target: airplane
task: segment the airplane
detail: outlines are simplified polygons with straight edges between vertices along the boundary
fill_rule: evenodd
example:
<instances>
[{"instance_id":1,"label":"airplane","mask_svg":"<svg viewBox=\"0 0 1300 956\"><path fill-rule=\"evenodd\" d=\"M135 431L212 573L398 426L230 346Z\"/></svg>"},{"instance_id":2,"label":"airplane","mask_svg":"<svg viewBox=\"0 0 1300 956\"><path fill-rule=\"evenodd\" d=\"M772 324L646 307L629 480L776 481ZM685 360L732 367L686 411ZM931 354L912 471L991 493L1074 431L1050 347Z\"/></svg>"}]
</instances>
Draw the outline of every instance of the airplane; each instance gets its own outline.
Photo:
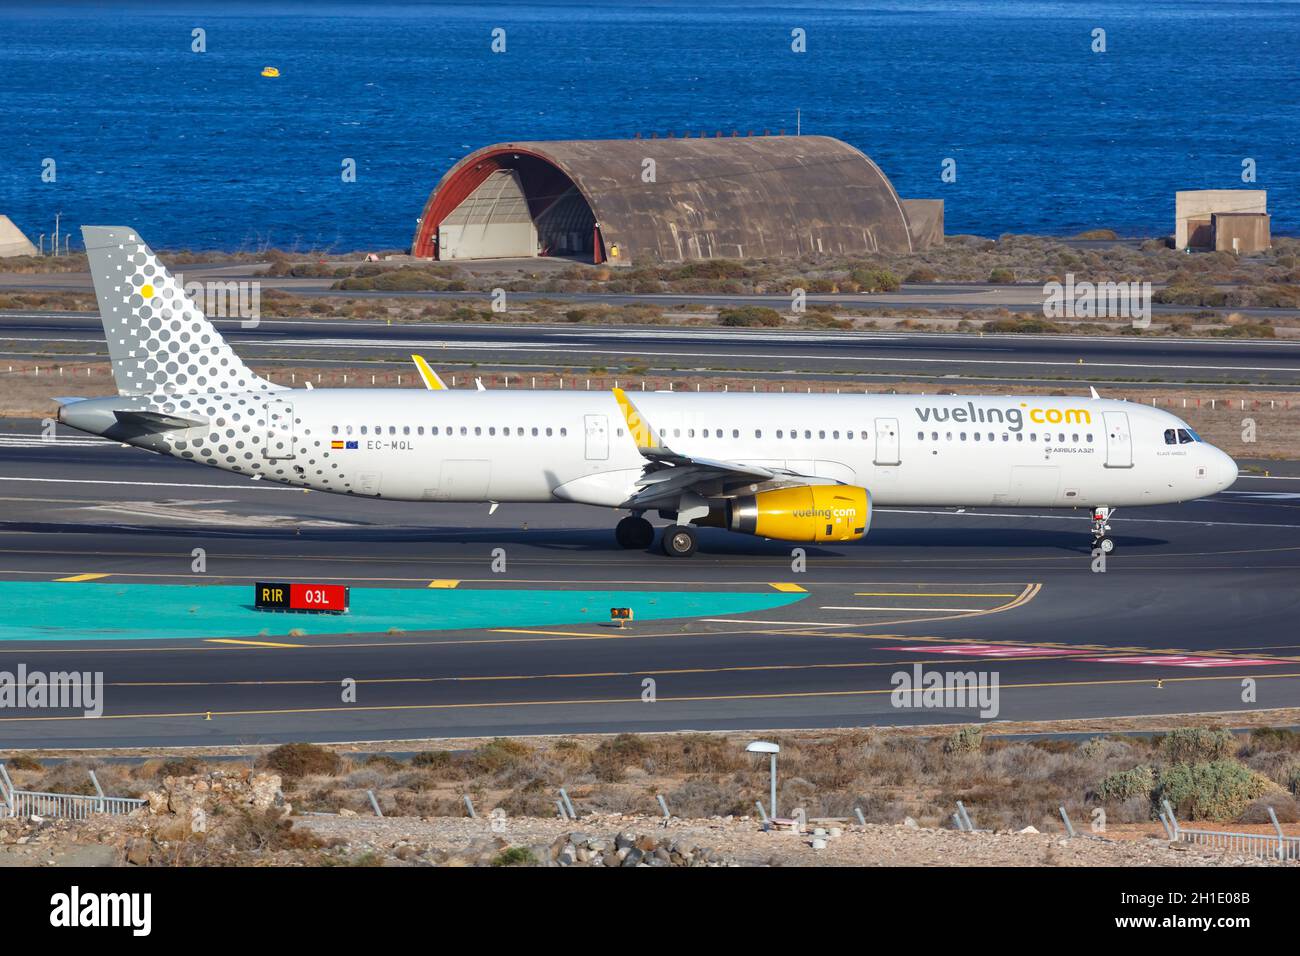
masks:
<instances>
[{"instance_id":1,"label":"airplane","mask_svg":"<svg viewBox=\"0 0 1300 956\"><path fill-rule=\"evenodd\" d=\"M117 397L60 400L58 420L77 430L248 477L340 495L437 502L573 502L626 511L614 530L618 545L650 549L657 530L645 516L653 512L672 523L659 538L663 553L683 558L696 552L698 527L711 527L793 543L851 542L867 536L874 506L1091 508L1093 550L1113 551L1110 520L1117 508L1183 502L1227 490L1239 473L1233 460L1168 411L1099 397L1041 396L869 395L710 393L539 390L526 392L448 389L423 360L417 362L426 390L292 388L265 380L243 363L134 229L122 226L85 226L83 233L118 393Z\"/></svg>"}]
</instances>

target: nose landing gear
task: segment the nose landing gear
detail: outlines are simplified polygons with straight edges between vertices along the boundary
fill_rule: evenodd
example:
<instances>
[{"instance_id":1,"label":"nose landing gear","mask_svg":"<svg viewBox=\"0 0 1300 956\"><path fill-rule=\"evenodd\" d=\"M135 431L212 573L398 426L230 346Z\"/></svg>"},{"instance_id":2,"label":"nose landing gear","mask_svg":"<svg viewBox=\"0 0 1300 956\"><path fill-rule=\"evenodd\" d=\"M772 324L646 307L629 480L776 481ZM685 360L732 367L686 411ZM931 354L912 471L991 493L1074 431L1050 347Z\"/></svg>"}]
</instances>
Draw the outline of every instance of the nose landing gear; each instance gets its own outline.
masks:
<instances>
[{"instance_id":1,"label":"nose landing gear","mask_svg":"<svg viewBox=\"0 0 1300 956\"><path fill-rule=\"evenodd\" d=\"M1108 533L1111 529L1109 519L1116 509L1105 507L1095 507L1092 512L1092 523L1091 530L1093 541L1093 550L1100 549L1102 553L1107 554L1112 553L1116 545Z\"/></svg>"}]
</instances>

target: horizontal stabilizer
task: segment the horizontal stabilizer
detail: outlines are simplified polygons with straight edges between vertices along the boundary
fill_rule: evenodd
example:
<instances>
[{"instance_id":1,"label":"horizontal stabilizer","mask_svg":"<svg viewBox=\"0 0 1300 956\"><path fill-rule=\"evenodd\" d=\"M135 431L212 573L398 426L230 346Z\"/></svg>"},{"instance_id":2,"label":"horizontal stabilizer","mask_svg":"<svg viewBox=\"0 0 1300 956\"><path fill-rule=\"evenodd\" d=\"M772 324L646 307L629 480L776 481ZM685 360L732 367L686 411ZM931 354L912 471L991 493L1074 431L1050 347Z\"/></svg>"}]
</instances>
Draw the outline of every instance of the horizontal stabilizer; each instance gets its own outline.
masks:
<instances>
[{"instance_id":1,"label":"horizontal stabilizer","mask_svg":"<svg viewBox=\"0 0 1300 956\"><path fill-rule=\"evenodd\" d=\"M153 432L161 432L186 429L196 427L205 427L210 423L205 419L192 419L150 411L116 410L113 415L123 424L137 426Z\"/></svg>"}]
</instances>

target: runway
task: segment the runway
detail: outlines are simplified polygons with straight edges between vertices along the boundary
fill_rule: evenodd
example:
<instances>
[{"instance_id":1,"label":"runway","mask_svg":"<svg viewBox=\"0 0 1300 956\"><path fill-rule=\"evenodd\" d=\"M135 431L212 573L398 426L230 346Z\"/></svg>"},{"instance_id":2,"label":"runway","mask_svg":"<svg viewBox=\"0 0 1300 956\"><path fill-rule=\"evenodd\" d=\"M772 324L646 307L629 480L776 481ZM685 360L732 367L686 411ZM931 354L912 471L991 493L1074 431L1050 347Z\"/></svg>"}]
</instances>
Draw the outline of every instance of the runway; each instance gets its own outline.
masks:
<instances>
[{"instance_id":1,"label":"runway","mask_svg":"<svg viewBox=\"0 0 1300 956\"><path fill-rule=\"evenodd\" d=\"M302 366L408 365L411 352L422 352L436 367L517 372L581 374L595 368L630 375L676 373L840 380L847 385L943 378L1058 387L1069 382L1102 386L1166 386L1207 383L1279 390L1300 389L1300 341L1256 339L1204 339L1157 337L755 330L651 326L555 326L515 323L396 323L304 319L264 319L251 329L234 320L215 323L240 354L254 362ZM97 313L0 313L0 359L72 364L107 360L102 327Z\"/></svg>"},{"instance_id":2,"label":"runway","mask_svg":"<svg viewBox=\"0 0 1300 956\"><path fill-rule=\"evenodd\" d=\"M1300 706L1300 592L1300 468L1269 461L1270 477L1245 474L1230 491L1200 503L1119 512L1114 522L1117 545L1102 574L1093 570L1085 513L1000 510L879 509L867 540L843 547L807 546L805 569L793 562L790 546L704 530L699 554L686 561L614 547L611 512L568 505L479 507L340 498L256 483L63 430L44 442L31 422L0 422L0 580L71 590L91 605L127 585L165 585L134 618L140 626L190 612L186 595L199 585L251 586L255 580L347 582L358 599L396 588L416 606L445 610L465 601L513 607L522 591L556 603L553 618L522 624L466 623L434 609L426 622L349 633L300 615L267 615L260 628L198 636L130 636L131 620L102 621L127 633L68 639L57 629L0 642L0 671L85 671L104 675L103 717L70 710L0 711L0 736L10 748L217 745L295 740L360 741L475 735L958 723L978 718L975 707L904 707L893 693L899 674L976 672L999 682L998 720L1025 720ZM612 627L607 608L564 599L608 591L647 611L666 594L686 595L701 608L752 603L762 610L693 614ZM31 608L9 605L6 623L31 618ZM1243 678L1254 679L1254 697L1243 701Z\"/></svg>"}]
</instances>

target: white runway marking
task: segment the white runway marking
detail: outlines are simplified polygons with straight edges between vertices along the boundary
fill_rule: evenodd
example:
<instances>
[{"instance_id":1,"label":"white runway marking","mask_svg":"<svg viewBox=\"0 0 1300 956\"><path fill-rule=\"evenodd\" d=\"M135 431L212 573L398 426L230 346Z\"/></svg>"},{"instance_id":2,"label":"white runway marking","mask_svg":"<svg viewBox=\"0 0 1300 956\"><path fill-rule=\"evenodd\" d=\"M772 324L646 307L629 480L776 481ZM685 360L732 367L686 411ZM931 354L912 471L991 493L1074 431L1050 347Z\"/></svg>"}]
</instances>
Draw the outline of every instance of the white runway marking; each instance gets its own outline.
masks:
<instances>
[{"instance_id":1,"label":"white runway marking","mask_svg":"<svg viewBox=\"0 0 1300 956\"><path fill-rule=\"evenodd\" d=\"M984 610L984 608L937 607L894 607L882 606L878 607L872 606L820 606L824 610L869 611L907 612L972 612Z\"/></svg>"}]
</instances>

